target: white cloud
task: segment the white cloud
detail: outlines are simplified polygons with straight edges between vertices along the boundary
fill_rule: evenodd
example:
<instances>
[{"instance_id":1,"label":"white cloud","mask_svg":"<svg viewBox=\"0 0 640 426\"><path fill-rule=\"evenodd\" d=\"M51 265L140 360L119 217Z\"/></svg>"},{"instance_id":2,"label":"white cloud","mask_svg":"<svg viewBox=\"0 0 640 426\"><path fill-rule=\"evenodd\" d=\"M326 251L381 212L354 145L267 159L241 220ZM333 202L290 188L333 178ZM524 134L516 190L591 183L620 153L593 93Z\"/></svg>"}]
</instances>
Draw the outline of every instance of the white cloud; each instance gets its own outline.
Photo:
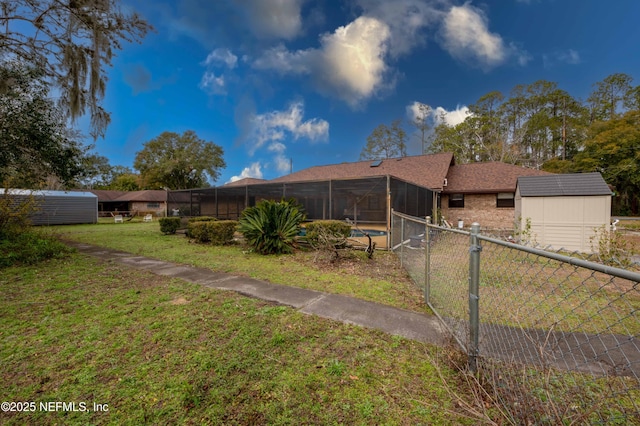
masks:
<instances>
[{"instance_id":1,"label":"white cloud","mask_svg":"<svg viewBox=\"0 0 640 426\"><path fill-rule=\"evenodd\" d=\"M281 173L286 173L290 171L291 167L291 160L285 156L286 146L280 142L276 142L271 144L268 148L269 151L275 153L273 160L276 170Z\"/></svg>"},{"instance_id":2,"label":"white cloud","mask_svg":"<svg viewBox=\"0 0 640 426\"><path fill-rule=\"evenodd\" d=\"M302 25L301 10L304 0L242 0L238 2L249 19L250 28L258 37L266 37L288 39L292 39L302 31Z\"/></svg>"},{"instance_id":3,"label":"white cloud","mask_svg":"<svg viewBox=\"0 0 640 426\"><path fill-rule=\"evenodd\" d=\"M434 108L428 105L427 106L430 108L427 120L432 127L434 127L444 122L450 126L454 126L464 121L470 114L469 108L466 106L457 106L456 109L450 111L440 106ZM412 121L421 116L422 113L420 109L420 105L426 105L420 102L415 101L407 106L406 110L408 118Z\"/></svg>"},{"instance_id":4,"label":"white cloud","mask_svg":"<svg viewBox=\"0 0 640 426\"><path fill-rule=\"evenodd\" d=\"M217 76L212 72L208 71L204 73L199 85L201 89L210 94L226 94L225 80L223 75Z\"/></svg>"},{"instance_id":5,"label":"white cloud","mask_svg":"<svg viewBox=\"0 0 640 426\"><path fill-rule=\"evenodd\" d=\"M426 111L428 117L432 115L432 109L429 105L416 101L406 106L406 112L409 120L413 122L422 117Z\"/></svg>"},{"instance_id":6,"label":"white cloud","mask_svg":"<svg viewBox=\"0 0 640 426\"><path fill-rule=\"evenodd\" d=\"M517 48L514 44L510 44L511 50L510 48L511 52L515 54L517 58L518 65L525 67L533 58L531 54L525 50Z\"/></svg>"},{"instance_id":7,"label":"white cloud","mask_svg":"<svg viewBox=\"0 0 640 426\"><path fill-rule=\"evenodd\" d=\"M289 52L283 45L266 51L263 56L254 61L253 66L260 69L272 69L284 74L309 74L321 91L337 97L354 107L371 96L385 85L384 78L387 68L385 58L390 31L386 23L374 18L362 16L348 24L338 28L333 33L322 35L320 48L313 48Z\"/></svg>"},{"instance_id":8,"label":"white cloud","mask_svg":"<svg viewBox=\"0 0 640 426\"><path fill-rule=\"evenodd\" d=\"M285 152L286 148L286 147L283 143L277 142L273 142L275 143L270 144L268 148L269 151L281 154Z\"/></svg>"},{"instance_id":9,"label":"white cloud","mask_svg":"<svg viewBox=\"0 0 640 426\"><path fill-rule=\"evenodd\" d=\"M374 18L360 17L347 25L339 28L332 34L323 36L321 54L325 71L322 75L323 79L332 89L337 90L340 97L351 105L355 105L372 95L382 83L384 74L387 68L384 59L387 49L386 43L390 35L389 28L385 23Z\"/></svg>"},{"instance_id":10,"label":"white cloud","mask_svg":"<svg viewBox=\"0 0 640 426\"><path fill-rule=\"evenodd\" d=\"M437 124L444 122L450 126L454 126L463 122L466 118L470 116L471 114L467 106L457 106L456 109L450 111L440 106L434 109L433 114L435 120Z\"/></svg>"},{"instance_id":11,"label":"white cloud","mask_svg":"<svg viewBox=\"0 0 640 426\"><path fill-rule=\"evenodd\" d=\"M276 170L282 174L287 173L291 171L291 164L290 159L281 154L274 156L274 161Z\"/></svg>"},{"instance_id":12,"label":"white cloud","mask_svg":"<svg viewBox=\"0 0 640 426\"><path fill-rule=\"evenodd\" d=\"M230 178L229 182L234 182L246 178L254 178L263 179L263 174L261 169L262 167L260 162L255 162L246 167L241 171L240 175L234 176Z\"/></svg>"},{"instance_id":13,"label":"white cloud","mask_svg":"<svg viewBox=\"0 0 640 426\"><path fill-rule=\"evenodd\" d=\"M354 0L360 9L361 16L349 23L321 36L319 46L303 49L289 49L282 44L269 48L250 62L255 69L275 71L283 75L292 75L308 77L320 93L340 99L355 108L385 90L393 88L395 72L390 62L427 43L427 30L439 25L441 29L439 39L443 47L455 58L461 61L487 70L503 63L510 57L523 67L531 60L531 55L513 43L506 44L500 35L489 31L488 19L483 11L467 3L451 7L449 0L394 0Z\"/></svg>"},{"instance_id":14,"label":"white cloud","mask_svg":"<svg viewBox=\"0 0 640 426\"><path fill-rule=\"evenodd\" d=\"M303 50L299 50L294 52L287 50L284 45L278 45L268 50L260 57L253 62L253 66L258 69L273 70L283 74L311 74L313 69L314 63L317 59L317 50L313 49Z\"/></svg>"},{"instance_id":15,"label":"white cloud","mask_svg":"<svg viewBox=\"0 0 640 426\"><path fill-rule=\"evenodd\" d=\"M221 66L225 66L231 69L235 68L238 58L228 48L216 48L210 52L205 60L200 64L207 68L206 69L199 84L199 88L211 95L225 95L227 92L227 77L232 76L232 74L228 71L217 76L213 69Z\"/></svg>"},{"instance_id":16,"label":"white cloud","mask_svg":"<svg viewBox=\"0 0 640 426\"><path fill-rule=\"evenodd\" d=\"M575 65L581 63L581 59L580 55L578 51L571 49L566 50L568 51L562 51L554 52L549 54L545 54L542 56L544 68L551 68L560 64L564 64Z\"/></svg>"},{"instance_id":17,"label":"white cloud","mask_svg":"<svg viewBox=\"0 0 640 426\"><path fill-rule=\"evenodd\" d=\"M313 142L328 140L329 130L329 123L322 119L314 118L309 120L303 121L304 111L304 106L302 102L295 102L290 105L289 110L279 111L274 111L263 114L254 115L250 120L252 128L248 139L252 146L250 149L251 154L268 142L282 142L289 133L295 140L302 138L306 138Z\"/></svg>"},{"instance_id":18,"label":"white cloud","mask_svg":"<svg viewBox=\"0 0 640 426\"><path fill-rule=\"evenodd\" d=\"M222 63L232 69L236 66L238 57L232 53L229 49L225 48L217 48L209 53L203 65L209 66L218 64Z\"/></svg>"},{"instance_id":19,"label":"white cloud","mask_svg":"<svg viewBox=\"0 0 640 426\"><path fill-rule=\"evenodd\" d=\"M387 24L390 30L390 36L388 42L390 56L397 57L408 53L416 47L426 44L426 36L424 30L430 26L435 24L442 18L443 12L437 8L438 2L426 2L422 0L358 0L358 4L364 10L364 15L372 17Z\"/></svg>"},{"instance_id":20,"label":"white cloud","mask_svg":"<svg viewBox=\"0 0 640 426\"><path fill-rule=\"evenodd\" d=\"M559 59L569 64L578 64L582 61L578 52L572 49L569 49L568 51L560 53L559 55Z\"/></svg>"},{"instance_id":21,"label":"white cloud","mask_svg":"<svg viewBox=\"0 0 640 426\"><path fill-rule=\"evenodd\" d=\"M500 36L489 31L488 26L488 20L482 11L467 3L461 6L453 6L443 20L443 46L456 59L469 63L477 62L480 67L487 69L503 63L508 55L508 50Z\"/></svg>"}]
</instances>

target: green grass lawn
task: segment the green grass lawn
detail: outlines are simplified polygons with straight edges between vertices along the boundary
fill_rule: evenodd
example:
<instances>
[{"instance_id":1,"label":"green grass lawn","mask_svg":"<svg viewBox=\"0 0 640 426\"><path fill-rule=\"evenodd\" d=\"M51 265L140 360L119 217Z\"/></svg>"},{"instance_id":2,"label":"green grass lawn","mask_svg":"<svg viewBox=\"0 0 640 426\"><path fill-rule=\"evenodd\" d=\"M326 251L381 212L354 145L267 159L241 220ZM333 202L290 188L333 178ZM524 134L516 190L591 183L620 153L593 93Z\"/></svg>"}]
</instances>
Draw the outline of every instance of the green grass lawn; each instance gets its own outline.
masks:
<instances>
[{"instance_id":1,"label":"green grass lawn","mask_svg":"<svg viewBox=\"0 0 640 426\"><path fill-rule=\"evenodd\" d=\"M35 412L0 412L0 424L347 424L475 424L479 421L463 416L452 394L467 395L457 373L438 362L441 349L378 332L306 315L289 308L128 268L76 254L66 259L43 262L35 266L6 268L0 274L3 296L0 300L0 346L2 401L35 402ZM91 411L43 411L40 403L75 402L77 408ZM95 403L107 407L109 411L92 411ZM179 247L179 240L169 236L164 239Z\"/></svg>"},{"instance_id":2,"label":"green grass lawn","mask_svg":"<svg viewBox=\"0 0 640 426\"><path fill-rule=\"evenodd\" d=\"M33 402L33 412L0 412L0 424L363 424L525 424L529 422L562 420L563 413L574 419L593 414L578 408L586 401L611 401L610 383L599 384L584 376L590 397L574 400L574 393L557 383L572 382L573 374L534 372L554 379L548 383L508 381L505 377L519 377L524 373L520 365L503 365L481 378L464 372L466 360L450 348L440 348L325 319L303 315L294 309L136 270L76 253L66 258L0 270L0 350L2 401ZM51 229L63 238L127 251L132 253L295 286L348 295L420 312L427 312L420 292L392 253L377 252L372 261L361 253L332 262L302 250L287 256L260 256L239 245L219 247L190 243L183 235L163 236L157 223L127 222L120 224L105 221L98 225L65 226ZM627 392L625 405L635 406L638 395ZM528 418L516 419L525 404ZM94 411L94 403L109 410ZM596 411L609 410L595 403Z\"/></svg>"},{"instance_id":3,"label":"green grass lawn","mask_svg":"<svg viewBox=\"0 0 640 426\"><path fill-rule=\"evenodd\" d=\"M154 258L211 269L217 271L246 276L275 283L352 296L362 299L419 312L430 312L423 300L422 293L399 263L397 257L390 252L378 251L372 260L367 258L364 252L358 252L347 255L337 262L330 262L325 259L316 259L316 252L298 251L293 255L265 256L251 252L239 245L225 246L216 246L192 243L183 234L167 235L160 234L158 222L144 223L140 221L114 224L111 220L95 225L60 226L51 228L63 238L108 247Z\"/></svg>"}]
</instances>

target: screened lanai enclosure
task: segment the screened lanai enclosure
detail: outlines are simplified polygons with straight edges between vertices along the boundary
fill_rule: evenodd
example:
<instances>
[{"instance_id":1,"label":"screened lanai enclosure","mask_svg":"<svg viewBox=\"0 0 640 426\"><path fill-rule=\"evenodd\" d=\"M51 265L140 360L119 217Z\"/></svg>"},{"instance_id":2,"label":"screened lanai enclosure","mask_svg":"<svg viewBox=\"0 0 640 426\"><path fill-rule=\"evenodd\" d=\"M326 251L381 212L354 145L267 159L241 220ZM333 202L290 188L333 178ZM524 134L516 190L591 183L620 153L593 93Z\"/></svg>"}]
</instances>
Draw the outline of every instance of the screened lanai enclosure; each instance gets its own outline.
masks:
<instances>
[{"instance_id":1,"label":"screened lanai enclosure","mask_svg":"<svg viewBox=\"0 0 640 426\"><path fill-rule=\"evenodd\" d=\"M245 208L253 206L263 199L277 200L293 198L302 205L309 221L330 219L339 220L348 220L357 228L368 228L389 230L390 216L391 209L409 215L422 217L432 215L434 203L434 192L430 190L390 176L362 177L361 178L296 182L274 182L254 183L243 185L228 185L212 188L170 191L168 195L168 211L171 216L213 216L219 219L238 219ZM435 198L436 206L439 199Z\"/></svg>"}]
</instances>

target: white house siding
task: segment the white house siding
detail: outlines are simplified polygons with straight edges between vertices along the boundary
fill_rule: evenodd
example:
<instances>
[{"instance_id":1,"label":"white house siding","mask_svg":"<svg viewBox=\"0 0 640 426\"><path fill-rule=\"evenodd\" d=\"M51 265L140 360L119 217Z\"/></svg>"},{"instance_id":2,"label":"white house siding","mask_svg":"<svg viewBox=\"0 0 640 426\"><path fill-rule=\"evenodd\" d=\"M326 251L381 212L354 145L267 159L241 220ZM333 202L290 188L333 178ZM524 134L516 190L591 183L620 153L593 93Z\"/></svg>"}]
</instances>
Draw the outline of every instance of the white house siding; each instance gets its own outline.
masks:
<instances>
[{"instance_id":1,"label":"white house siding","mask_svg":"<svg viewBox=\"0 0 640 426\"><path fill-rule=\"evenodd\" d=\"M554 249L563 249L588 253L593 252L597 247L597 242L592 243L591 238L601 226L608 226L610 222L611 196L570 196L548 197L520 197L517 193L516 202L516 213L521 221L521 229L525 229L528 218L531 224L531 234L533 241L542 246L549 246Z\"/></svg>"},{"instance_id":2,"label":"white house siding","mask_svg":"<svg viewBox=\"0 0 640 426\"><path fill-rule=\"evenodd\" d=\"M23 202L32 198L35 202L37 210L30 215L31 224L37 225L91 224L97 223L98 213L98 197L89 192L38 190L9 189L10 196L17 202ZM5 190L0 188L0 196L4 196Z\"/></svg>"}]
</instances>

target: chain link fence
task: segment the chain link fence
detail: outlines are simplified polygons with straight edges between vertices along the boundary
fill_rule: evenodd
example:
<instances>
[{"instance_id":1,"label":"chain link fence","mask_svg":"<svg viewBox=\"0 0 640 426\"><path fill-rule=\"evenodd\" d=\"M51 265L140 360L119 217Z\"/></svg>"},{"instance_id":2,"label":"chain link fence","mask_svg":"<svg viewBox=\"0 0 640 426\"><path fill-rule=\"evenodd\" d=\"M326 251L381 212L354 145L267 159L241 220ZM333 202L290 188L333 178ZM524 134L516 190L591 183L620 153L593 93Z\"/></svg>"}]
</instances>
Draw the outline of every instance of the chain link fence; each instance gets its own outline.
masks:
<instances>
[{"instance_id":1,"label":"chain link fence","mask_svg":"<svg viewBox=\"0 0 640 426\"><path fill-rule=\"evenodd\" d=\"M467 356L469 369L479 377L490 395L505 411L505 416L515 424L551 424L560 419L564 422L583 424L640 424L640 313L640 273L588 261L574 254L562 254L521 245L484 235L474 225L471 232L432 225L425 220L393 212L391 247L418 286L423 290L426 302L441 320Z\"/></svg>"}]
</instances>

